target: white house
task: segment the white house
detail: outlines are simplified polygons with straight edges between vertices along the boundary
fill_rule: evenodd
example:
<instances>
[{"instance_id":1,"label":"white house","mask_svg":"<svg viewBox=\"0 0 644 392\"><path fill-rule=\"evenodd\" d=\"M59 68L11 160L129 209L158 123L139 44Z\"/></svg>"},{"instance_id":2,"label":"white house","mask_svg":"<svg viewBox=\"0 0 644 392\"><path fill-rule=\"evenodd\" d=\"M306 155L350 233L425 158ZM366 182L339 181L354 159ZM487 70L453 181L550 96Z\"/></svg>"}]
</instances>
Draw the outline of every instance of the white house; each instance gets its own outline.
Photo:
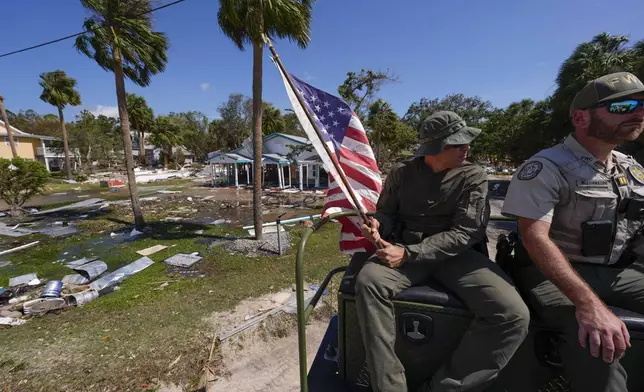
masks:
<instances>
[{"instance_id":1,"label":"white house","mask_svg":"<svg viewBox=\"0 0 644 392\"><path fill-rule=\"evenodd\" d=\"M294 156L290 156L294 148L306 146L311 146L311 142L306 138L282 133L274 133L263 138L263 152L262 163L263 171L262 186L276 186L281 188L297 186L300 190L313 187L318 188L322 186L328 187L328 177L316 152L311 147L311 151L303 151ZM214 186L220 178L225 183L237 186L241 183L250 185L252 181L253 150L249 138L240 147L227 153L217 151L208 154L207 163L212 164L213 184Z\"/></svg>"}]
</instances>

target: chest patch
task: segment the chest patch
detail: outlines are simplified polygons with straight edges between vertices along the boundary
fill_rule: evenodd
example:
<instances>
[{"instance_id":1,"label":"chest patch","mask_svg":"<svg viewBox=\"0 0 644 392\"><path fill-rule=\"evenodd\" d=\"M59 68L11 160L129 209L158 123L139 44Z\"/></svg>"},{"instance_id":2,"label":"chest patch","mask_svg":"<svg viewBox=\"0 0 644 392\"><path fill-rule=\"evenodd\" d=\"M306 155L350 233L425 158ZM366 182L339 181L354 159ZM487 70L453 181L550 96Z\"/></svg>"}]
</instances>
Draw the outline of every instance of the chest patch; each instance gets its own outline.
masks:
<instances>
[{"instance_id":1,"label":"chest patch","mask_svg":"<svg viewBox=\"0 0 644 392\"><path fill-rule=\"evenodd\" d=\"M533 161L526 164L521 170L516 177L520 180L530 180L534 178L539 174L543 167L542 163L537 161ZM644 171L643 174L644 176Z\"/></svg>"},{"instance_id":2,"label":"chest patch","mask_svg":"<svg viewBox=\"0 0 644 392\"><path fill-rule=\"evenodd\" d=\"M634 180L641 184L644 184L644 170L641 166L637 165L633 165L629 167L629 171L632 176Z\"/></svg>"}]
</instances>

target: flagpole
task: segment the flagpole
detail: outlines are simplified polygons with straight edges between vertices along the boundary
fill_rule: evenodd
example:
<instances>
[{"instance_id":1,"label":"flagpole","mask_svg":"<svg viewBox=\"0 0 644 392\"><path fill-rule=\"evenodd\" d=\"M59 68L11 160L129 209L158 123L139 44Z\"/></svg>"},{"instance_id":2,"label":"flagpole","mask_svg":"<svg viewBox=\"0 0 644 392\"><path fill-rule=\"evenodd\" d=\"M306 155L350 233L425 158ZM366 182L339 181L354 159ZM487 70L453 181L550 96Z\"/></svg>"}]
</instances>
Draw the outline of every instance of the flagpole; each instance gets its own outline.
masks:
<instances>
[{"instance_id":1,"label":"flagpole","mask_svg":"<svg viewBox=\"0 0 644 392\"><path fill-rule=\"evenodd\" d=\"M369 220L363 210L353 189L336 159L333 159L334 155L330 150L318 126L313 119L305 103L298 90L294 85L288 73L285 69L275 49L272 44L271 40L265 37L266 42L273 56L273 58L282 72L285 76L298 101L302 107L309 121L313 127L326 152L329 156L341 180L344 184L349 193L352 200L357 209L364 224L368 225Z\"/></svg>"}]
</instances>

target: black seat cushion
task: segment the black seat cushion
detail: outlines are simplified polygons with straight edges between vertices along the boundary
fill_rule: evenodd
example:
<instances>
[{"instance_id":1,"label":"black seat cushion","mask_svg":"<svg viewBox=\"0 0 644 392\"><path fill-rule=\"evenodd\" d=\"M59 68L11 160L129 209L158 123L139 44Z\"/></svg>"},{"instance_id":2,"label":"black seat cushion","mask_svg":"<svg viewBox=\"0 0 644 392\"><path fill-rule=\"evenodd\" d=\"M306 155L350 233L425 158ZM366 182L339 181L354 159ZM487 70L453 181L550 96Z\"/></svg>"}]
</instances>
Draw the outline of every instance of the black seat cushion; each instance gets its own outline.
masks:
<instances>
[{"instance_id":1,"label":"black seat cushion","mask_svg":"<svg viewBox=\"0 0 644 392\"><path fill-rule=\"evenodd\" d=\"M608 306L625 324L630 331L644 332L644 315L628 310L612 306Z\"/></svg>"},{"instance_id":2,"label":"black seat cushion","mask_svg":"<svg viewBox=\"0 0 644 392\"><path fill-rule=\"evenodd\" d=\"M393 299L395 300L442 306L449 306L462 309L466 309L465 305L452 293L450 292L438 282L431 281L424 285L414 286L404 290ZM340 285L340 292L344 294L355 295L355 275L345 274Z\"/></svg>"},{"instance_id":3,"label":"black seat cushion","mask_svg":"<svg viewBox=\"0 0 644 392\"><path fill-rule=\"evenodd\" d=\"M424 285L410 287L397 295L394 299L400 301L442 306L448 306L461 309L467 309L460 299L439 283L434 281L431 281ZM608 306L625 324L630 331L644 332L644 315L618 307ZM355 295L355 275L351 274L345 274L340 285L340 292L344 294Z\"/></svg>"}]
</instances>

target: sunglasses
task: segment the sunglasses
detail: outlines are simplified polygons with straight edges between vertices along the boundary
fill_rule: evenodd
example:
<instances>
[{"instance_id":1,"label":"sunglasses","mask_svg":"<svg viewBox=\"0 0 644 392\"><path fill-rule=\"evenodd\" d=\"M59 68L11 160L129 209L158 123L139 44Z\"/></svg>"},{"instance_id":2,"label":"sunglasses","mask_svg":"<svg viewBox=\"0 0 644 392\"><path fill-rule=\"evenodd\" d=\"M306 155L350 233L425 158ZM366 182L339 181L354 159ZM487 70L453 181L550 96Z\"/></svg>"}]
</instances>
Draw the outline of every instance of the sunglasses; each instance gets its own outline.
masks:
<instances>
[{"instance_id":1,"label":"sunglasses","mask_svg":"<svg viewBox=\"0 0 644 392\"><path fill-rule=\"evenodd\" d=\"M604 103L596 106L599 107L606 106L609 113L616 114L628 114L633 112L640 106L644 107L644 99L627 99L629 100L616 101Z\"/></svg>"}]
</instances>

